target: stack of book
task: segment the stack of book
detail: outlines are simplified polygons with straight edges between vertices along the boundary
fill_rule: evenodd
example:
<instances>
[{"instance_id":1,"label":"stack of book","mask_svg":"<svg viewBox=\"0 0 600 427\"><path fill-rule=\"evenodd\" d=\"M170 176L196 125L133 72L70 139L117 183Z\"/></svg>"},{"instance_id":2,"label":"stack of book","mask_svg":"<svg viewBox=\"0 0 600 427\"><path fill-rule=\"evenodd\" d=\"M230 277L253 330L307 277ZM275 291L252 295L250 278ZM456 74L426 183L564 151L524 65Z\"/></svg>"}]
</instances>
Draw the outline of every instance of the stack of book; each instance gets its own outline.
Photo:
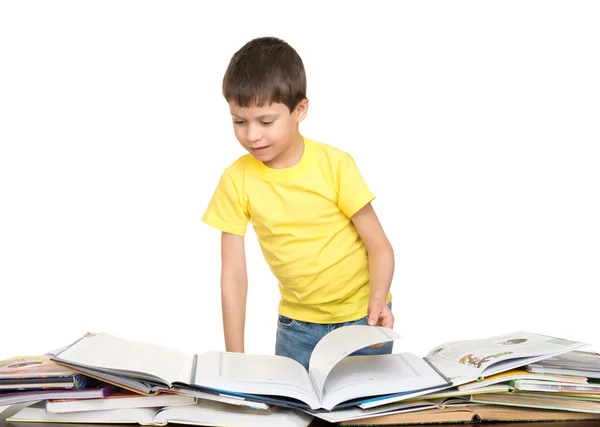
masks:
<instances>
[{"instance_id":1,"label":"stack of book","mask_svg":"<svg viewBox=\"0 0 600 427\"><path fill-rule=\"evenodd\" d=\"M76 390L108 390L104 395L92 397L38 395L35 402L11 416L6 421L31 422L113 422L163 425L173 423L245 426L252 425L306 426L315 418L344 425L375 425L488 420L517 421L580 419L600 419L600 385L593 379L600 377L600 355L580 350L586 343L523 331L493 337L449 342L435 346L424 358L409 352L372 356L351 356L355 351L368 346L403 338L396 332L387 328L368 326L349 326L335 330L323 338L314 349L308 370L294 360L278 356L209 351L197 354L189 354L154 344L132 341L101 333L88 333L66 346L36 359L65 370L62 376L81 376L89 383Z\"/></svg>"},{"instance_id":2,"label":"stack of book","mask_svg":"<svg viewBox=\"0 0 600 427\"><path fill-rule=\"evenodd\" d=\"M0 406L5 406L49 399L78 399L101 398L109 396L114 391L114 387L110 385L78 373L71 369L59 365L41 357L16 357L0 361Z\"/></svg>"},{"instance_id":3,"label":"stack of book","mask_svg":"<svg viewBox=\"0 0 600 427\"><path fill-rule=\"evenodd\" d=\"M547 409L600 414L600 355L592 352L578 351L573 351L533 363L524 366L525 372L513 378L501 379L502 383L509 388L508 393L493 393L477 396L472 396L471 401L476 403Z\"/></svg>"},{"instance_id":4,"label":"stack of book","mask_svg":"<svg viewBox=\"0 0 600 427\"><path fill-rule=\"evenodd\" d=\"M376 407L371 413L358 411L342 420L341 425L355 426L380 425L396 425L420 423L503 421L537 421L600 420L600 355L592 352L575 351L510 370L473 381L443 391L405 400L399 403Z\"/></svg>"}]
</instances>

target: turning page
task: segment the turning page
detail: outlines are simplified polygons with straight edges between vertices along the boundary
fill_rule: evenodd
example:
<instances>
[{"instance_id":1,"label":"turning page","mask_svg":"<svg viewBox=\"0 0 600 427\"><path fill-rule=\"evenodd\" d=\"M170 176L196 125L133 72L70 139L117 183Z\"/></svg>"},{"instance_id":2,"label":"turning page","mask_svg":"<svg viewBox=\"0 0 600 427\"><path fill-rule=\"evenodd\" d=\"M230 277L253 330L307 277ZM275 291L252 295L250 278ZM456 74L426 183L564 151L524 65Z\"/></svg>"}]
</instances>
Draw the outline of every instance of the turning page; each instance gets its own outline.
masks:
<instances>
[{"instance_id":1,"label":"turning page","mask_svg":"<svg viewBox=\"0 0 600 427\"><path fill-rule=\"evenodd\" d=\"M309 374L314 384L318 398L321 401L323 397L323 390L327 377L336 364L347 356L356 351L368 346L380 343L384 343L402 338L400 334L389 328L375 326L359 325L352 325L336 329L328 334L319 341L314 349L309 362Z\"/></svg>"},{"instance_id":2,"label":"turning page","mask_svg":"<svg viewBox=\"0 0 600 427\"><path fill-rule=\"evenodd\" d=\"M300 401L313 410L323 409L329 410L346 401L388 393L397 393L449 384L444 378L422 358L411 355L400 355L348 356L357 350L375 344L389 341L402 336L388 328L361 325L338 328L322 338L312 353L309 372L297 361L287 357L221 352L210 352L199 355L193 385L251 398L270 399L273 403L282 396L299 402L287 401L289 405L297 407Z\"/></svg>"}]
</instances>

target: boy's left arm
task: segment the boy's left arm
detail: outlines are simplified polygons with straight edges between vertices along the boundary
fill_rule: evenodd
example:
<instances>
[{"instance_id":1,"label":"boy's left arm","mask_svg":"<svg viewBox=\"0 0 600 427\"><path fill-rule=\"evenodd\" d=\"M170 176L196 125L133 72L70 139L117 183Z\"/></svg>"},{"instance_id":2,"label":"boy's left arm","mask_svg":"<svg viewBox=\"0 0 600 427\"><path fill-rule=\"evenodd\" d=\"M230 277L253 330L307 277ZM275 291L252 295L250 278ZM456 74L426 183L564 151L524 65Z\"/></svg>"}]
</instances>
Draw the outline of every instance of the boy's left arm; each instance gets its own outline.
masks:
<instances>
[{"instance_id":1,"label":"boy's left arm","mask_svg":"<svg viewBox=\"0 0 600 427\"><path fill-rule=\"evenodd\" d=\"M393 249L371 204L370 202L350 217L366 247L369 259L370 281L371 288L368 309L368 324L393 328L394 317L386 302L394 272L394 254Z\"/></svg>"}]
</instances>

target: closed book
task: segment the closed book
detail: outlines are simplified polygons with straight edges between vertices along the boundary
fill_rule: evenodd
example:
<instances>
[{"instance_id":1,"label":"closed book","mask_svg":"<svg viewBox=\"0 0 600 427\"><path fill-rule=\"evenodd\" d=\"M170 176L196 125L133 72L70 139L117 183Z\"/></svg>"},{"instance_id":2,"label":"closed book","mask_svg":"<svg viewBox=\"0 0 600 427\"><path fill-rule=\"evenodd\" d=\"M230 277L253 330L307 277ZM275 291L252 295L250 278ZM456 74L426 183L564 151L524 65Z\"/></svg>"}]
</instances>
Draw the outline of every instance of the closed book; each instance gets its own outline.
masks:
<instances>
[{"instance_id":1,"label":"closed book","mask_svg":"<svg viewBox=\"0 0 600 427\"><path fill-rule=\"evenodd\" d=\"M96 387L80 389L62 389L34 390L5 393L0 393L0 405L12 405L50 399L79 399L102 398L107 397L115 391L115 387L111 385L103 384Z\"/></svg>"},{"instance_id":2,"label":"closed book","mask_svg":"<svg viewBox=\"0 0 600 427\"><path fill-rule=\"evenodd\" d=\"M46 403L46 411L52 413L78 412L83 411L106 410L126 408L159 407L181 405L188 405L196 403L196 397L186 395L169 393L162 393L154 395L143 395L125 390L120 390L104 398L78 399L66 399L48 400Z\"/></svg>"}]
</instances>

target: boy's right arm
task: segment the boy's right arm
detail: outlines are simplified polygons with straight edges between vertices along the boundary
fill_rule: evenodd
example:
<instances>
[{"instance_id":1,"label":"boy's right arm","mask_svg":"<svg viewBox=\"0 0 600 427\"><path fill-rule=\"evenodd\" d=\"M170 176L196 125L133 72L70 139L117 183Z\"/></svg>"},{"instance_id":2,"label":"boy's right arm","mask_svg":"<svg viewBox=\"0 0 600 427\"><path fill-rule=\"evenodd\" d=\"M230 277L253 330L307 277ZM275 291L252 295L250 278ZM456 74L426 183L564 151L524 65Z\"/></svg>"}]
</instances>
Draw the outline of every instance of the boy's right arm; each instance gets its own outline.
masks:
<instances>
[{"instance_id":1,"label":"boy's right arm","mask_svg":"<svg viewBox=\"0 0 600 427\"><path fill-rule=\"evenodd\" d=\"M221 273L221 296L224 331L226 350L232 352L244 352L244 337L246 304L248 283L247 274L245 250L244 237L239 235L223 232L221 239L221 260L222 264Z\"/></svg>"}]
</instances>

